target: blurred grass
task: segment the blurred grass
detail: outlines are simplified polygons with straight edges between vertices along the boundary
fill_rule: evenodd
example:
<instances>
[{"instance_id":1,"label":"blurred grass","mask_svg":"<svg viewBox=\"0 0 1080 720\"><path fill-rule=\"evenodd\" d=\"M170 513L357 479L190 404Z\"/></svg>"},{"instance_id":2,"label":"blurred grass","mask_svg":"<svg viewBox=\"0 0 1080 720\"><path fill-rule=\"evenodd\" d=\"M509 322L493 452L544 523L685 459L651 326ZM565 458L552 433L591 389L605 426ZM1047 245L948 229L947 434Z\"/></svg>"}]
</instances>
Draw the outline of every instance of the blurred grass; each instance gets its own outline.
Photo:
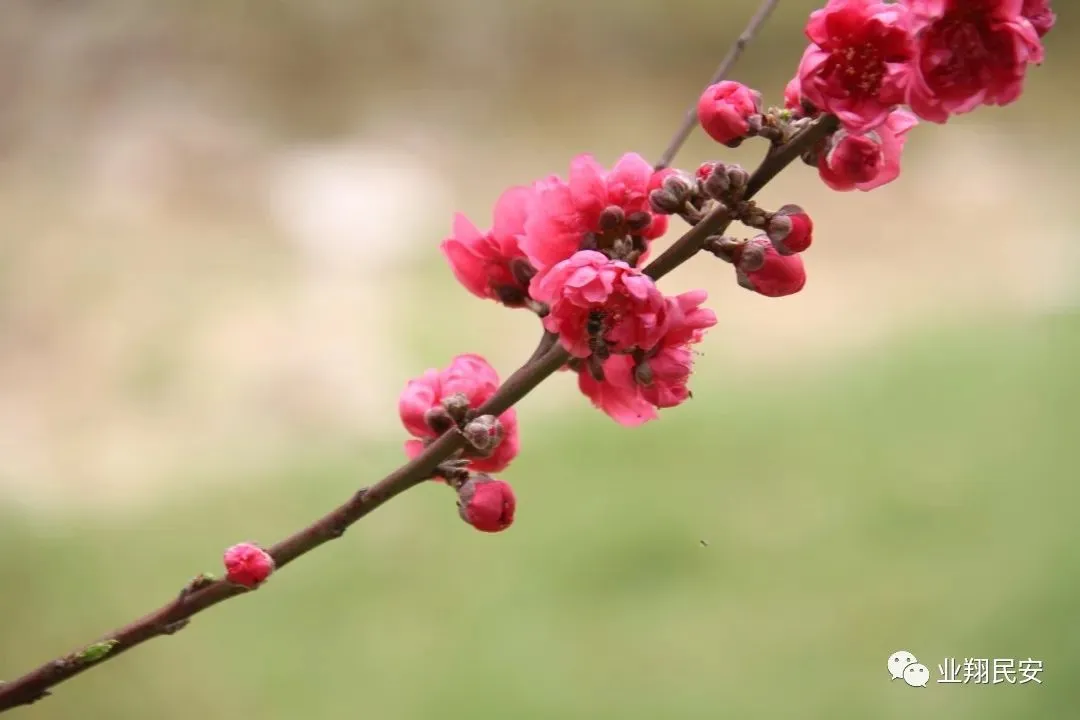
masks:
<instances>
[{"instance_id":1,"label":"blurred grass","mask_svg":"<svg viewBox=\"0 0 1080 720\"><path fill-rule=\"evenodd\" d=\"M771 383L760 374L696 389L696 401L639 430L620 429L582 404L540 427L524 419L525 453L510 473L520 500L517 524L502 537L473 533L457 519L449 491L433 484L410 493L272 580L266 590L212 610L175 637L159 640L60 687L55 696L12 717L210 718L623 718L1065 718L1075 709L1080 637L1073 618L1080 591L1074 569L1080 556L1074 513L1080 390L1074 369L1080 357L1080 315L952 329L904 339L823 373ZM86 517L54 526L8 516L1 521L0 677L10 677L162 602L190 575L213 568L223 546L247 538L272 541L313 518L398 461L398 447L314 448L257 483L222 484L219 493L137 516ZM1044 685L931 686L919 691L888 680L885 658L903 647L932 669L946 657L1034 657L1045 662Z\"/></svg>"}]
</instances>

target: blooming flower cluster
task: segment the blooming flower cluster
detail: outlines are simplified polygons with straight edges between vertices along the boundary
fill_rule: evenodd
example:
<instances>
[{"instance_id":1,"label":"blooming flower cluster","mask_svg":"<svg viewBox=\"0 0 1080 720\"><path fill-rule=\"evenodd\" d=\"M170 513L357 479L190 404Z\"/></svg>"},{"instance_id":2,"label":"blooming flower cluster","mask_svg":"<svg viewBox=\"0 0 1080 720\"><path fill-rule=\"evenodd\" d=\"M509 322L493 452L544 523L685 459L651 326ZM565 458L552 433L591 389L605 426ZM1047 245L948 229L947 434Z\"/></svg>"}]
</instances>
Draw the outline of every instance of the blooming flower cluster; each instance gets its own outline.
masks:
<instances>
[{"instance_id":1,"label":"blooming flower cluster","mask_svg":"<svg viewBox=\"0 0 1080 720\"><path fill-rule=\"evenodd\" d=\"M843 128L822 142L812 157L825 184L838 191L872 190L898 177L906 135L920 120L944 124L951 116L969 112L983 105L1009 105L1021 95L1028 67L1044 60L1042 40L1057 20L1048 0L900 0L888 3L877 0L829 0L824 8L811 13L805 32L810 42L803 55L796 74L784 91L785 109L793 117L813 117L825 112L837 117ZM762 114L758 93L728 80L708 88L699 101L698 116L704 130L721 144L735 145L769 127L770 116Z\"/></svg>"},{"instance_id":2,"label":"blooming flower cluster","mask_svg":"<svg viewBox=\"0 0 1080 720\"><path fill-rule=\"evenodd\" d=\"M942 124L952 115L969 112L982 105L1006 105L1020 97L1028 66L1043 62L1042 38L1056 21L1048 0L903 0L888 4L871 0L830 0L824 8L811 14L806 30L810 43L797 70L800 95L818 110L835 114L851 134L861 135L882 126L899 105L906 104L919 118Z\"/></svg>"},{"instance_id":3,"label":"blooming flower cluster","mask_svg":"<svg viewBox=\"0 0 1080 720\"><path fill-rule=\"evenodd\" d=\"M650 244L667 230L669 218L652 207L649 192L657 186L657 174L642 156L631 153L620 158L609 172L587 154L573 160L568 178L550 177L507 191L497 202L492 230L483 234L460 215L455 219L454 234L441 245L456 277L472 294L513 307L530 307L542 315L545 329L555 334L573 358L568 368L579 372L581 390L596 406L624 425L636 425L656 417L656 409L675 406L690 396L687 385L693 357L689 348L717 318L699 305L705 300L704 290L677 298L665 297L641 268L650 251ZM499 467L474 466L476 470L497 471ZM406 424L414 435L422 428ZM424 397L441 400L429 391Z\"/></svg>"},{"instance_id":4,"label":"blooming flower cluster","mask_svg":"<svg viewBox=\"0 0 1080 720\"><path fill-rule=\"evenodd\" d=\"M717 321L702 289L666 297L643 268L655 241L664 234L673 215L694 226L718 215L760 231L748 240L717 234L700 239L697 246L733 266L737 284L764 297L784 297L802 290L807 280L802 255L813 243L813 221L801 207L789 204L770 212L750 201L756 181L740 166L710 161L693 173L652 167L642 156L628 152L608 170L587 154L574 158L566 178L552 176L506 190L496 202L490 229L483 231L459 213L441 249L458 281L474 296L535 313L570 358L563 369L577 373L579 390L598 408L623 426L637 426L688 400L695 345ZM837 191L869 191L897 179L906 138L920 120L938 123L983 105L1008 105L1020 95L1028 67L1043 60L1042 38L1056 22L1048 0L831 0L810 15L805 31L809 43L777 109L763 107L762 93L727 79L707 87L697 102L697 118L704 131L719 144L734 148L750 137L764 137L777 149L813 125L821 131L803 146L802 160L816 168L824 184ZM506 469L520 448L516 412L481 416L500 384L495 370L478 355L460 355L444 370L429 370L408 384L399 401L401 420L412 437L404 447L411 458L447 431L460 432L465 446L440 476L457 491L460 516L479 530L496 533L512 524L516 501L510 486L485 474Z\"/></svg>"}]
</instances>

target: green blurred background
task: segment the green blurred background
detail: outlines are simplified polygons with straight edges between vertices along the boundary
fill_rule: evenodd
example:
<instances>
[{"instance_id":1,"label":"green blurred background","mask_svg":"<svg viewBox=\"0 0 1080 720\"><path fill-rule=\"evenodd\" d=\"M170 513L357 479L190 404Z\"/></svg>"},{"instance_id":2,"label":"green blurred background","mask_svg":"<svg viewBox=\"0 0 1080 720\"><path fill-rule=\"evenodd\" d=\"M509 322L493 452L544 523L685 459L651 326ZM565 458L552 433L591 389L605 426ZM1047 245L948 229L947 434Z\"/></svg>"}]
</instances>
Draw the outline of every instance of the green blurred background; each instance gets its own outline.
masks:
<instances>
[{"instance_id":1,"label":"green blurred background","mask_svg":"<svg viewBox=\"0 0 1080 720\"><path fill-rule=\"evenodd\" d=\"M774 301L738 289L728 268L701 258L664 281L667 291L706 286L721 321L702 345L692 402L639 429L621 429L589 406L564 375L521 403L523 453L505 476L520 495L516 525L502 536L476 534L457 519L450 491L433 485L414 490L272 580L264 590L201 614L185 632L149 644L59 687L54 696L11 717L68 718L576 718L1073 718L1080 662L1077 497L1080 335L1074 207L1080 147L1064 119L1080 108L1074 92L1077 24L1059 1L1059 24L1021 102L912 132L900 181L870 194L832 194L808 167L794 167L761 196L767 206L796 201L812 211L818 230L804 293ZM460 352L482 352L506 375L533 348L536 321L473 299L455 284L435 248L459 208L483 226L502 187L565 170L572 155L591 150L606 164L628 149L654 158L755 4L749 1L442 1L6 0L0 6L0 679L13 677L168 600L192 574L218 570L222 548L242 539L273 543L401 462L396 396L406 380ZM936 671L946 657L1042 659L1042 684L908 687L888 680L886 657L902 648ZM803 48L801 24L817 3L786 1L735 73L777 102ZM719 156L754 163L758 145L723 153L696 135L679 158L685 168Z\"/></svg>"}]
</instances>

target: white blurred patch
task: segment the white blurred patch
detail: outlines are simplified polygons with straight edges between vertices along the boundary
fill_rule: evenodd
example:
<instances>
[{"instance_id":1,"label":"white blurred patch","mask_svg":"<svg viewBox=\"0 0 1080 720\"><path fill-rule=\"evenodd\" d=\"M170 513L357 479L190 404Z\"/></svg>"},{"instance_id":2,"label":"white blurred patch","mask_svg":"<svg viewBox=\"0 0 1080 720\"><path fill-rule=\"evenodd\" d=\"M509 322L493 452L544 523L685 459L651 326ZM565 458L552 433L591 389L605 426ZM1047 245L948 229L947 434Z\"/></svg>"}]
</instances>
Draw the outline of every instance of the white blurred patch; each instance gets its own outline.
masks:
<instances>
[{"instance_id":1,"label":"white blurred patch","mask_svg":"<svg viewBox=\"0 0 1080 720\"><path fill-rule=\"evenodd\" d=\"M274 219L310 262L317 266L340 270L344 267L367 276L378 276L387 265L410 254L420 243L431 217L431 208L443 208L449 205L450 187L446 179L417 154L359 142L302 146L285 152L271 167L269 186L269 208Z\"/></svg>"}]
</instances>

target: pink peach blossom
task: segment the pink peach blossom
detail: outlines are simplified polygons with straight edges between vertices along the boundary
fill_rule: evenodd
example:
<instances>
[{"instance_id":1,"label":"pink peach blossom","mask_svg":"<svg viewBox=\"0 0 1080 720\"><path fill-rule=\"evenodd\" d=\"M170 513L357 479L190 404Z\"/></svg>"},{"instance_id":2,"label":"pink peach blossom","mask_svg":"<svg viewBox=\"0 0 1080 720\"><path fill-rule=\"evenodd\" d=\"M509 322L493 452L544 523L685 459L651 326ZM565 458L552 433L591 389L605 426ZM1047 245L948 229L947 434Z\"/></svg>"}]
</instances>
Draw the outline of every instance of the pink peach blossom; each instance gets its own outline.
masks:
<instances>
[{"instance_id":1,"label":"pink peach blossom","mask_svg":"<svg viewBox=\"0 0 1080 720\"><path fill-rule=\"evenodd\" d=\"M903 101L903 92L911 51L909 14L905 6L867 0L830 0L824 8L811 13L805 32L812 43L804 53L797 75L803 96L817 108L835 114L850 133L863 133L881 124L896 105Z\"/></svg>"},{"instance_id":2,"label":"pink peach blossom","mask_svg":"<svg viewBox=\"0 0 1080 720\"><path fill-rule=\"evenodd\" d=\"M654 173L651 165L639 155L631 153L622 156L610 172L604 170L591 155L581 155L572 160L568 182L553 176L537 183L535 195L530 203L521 248L536 269L543 272L577 252L590 233L596 234L597 249L609 249L615 239L630 236L639 238L643 247L637 259L638 264L647 256L648 241L661 236L667 229L668 217L652 213L648 196ZM613 227L601 228L601 216L607 208L614 208L621 212L624 220ZM628 222L639 213L644 225L637 230Z\"/></svg>"},{"instance_id":3,"label":"pink peach blossom","mask_svg":"<svg viewBox=\"0 0 1080 720\"><path fill-rule=\"evenodd\" d=\"M801 83L798 76L791 79L787 84L784 91L784 105L787 109L801 112L803 109Z\"/></svg>"},{"instance_id":4,"label":"pink peach blossom","mask_svg":"<svg viewBox=\"0 0 1080 720\"><path fill-rule=\"evenodd\" d=\"M665 331L656 344L644 355L643 364L647 369L643 383L635 371L635 360L629 355L614 355L603 363L603 380L598 381L584 368L579 373L579 389L601 410L621 425L636 426L657 418L656 409L674 407L691 397L687 385L692 370L693 356L690 346L700 341L706 330L717 323L716 314L701 305L707 297L705 290L695 290L664 299L667 306Z\"/></svg>"},{"instance_id":5,"label":"pink peach blossom","mask_svg":"<svg viewBox=\"0 0 1080 720\"><path fill-rule=\"evenodd\" d=\"M687 385L693 368L693 353L690 346L701 341L706 330L717 324L717 318L714 312L700 306L708 298L705 290L694 290L666 299L669 308L666 332L655 347L645 357L649 372L649 382L641 385L641 392L644 399L657 408L670 408L680 404L691 396Z\"/></svg>"},{"instance_id":6,"label":"pink peach blossom","mask_svg":"<svg viewBox=\"0 0 1080 720\"><path fill-rule=\"evenodd\" d=\"M667 318L668 322L663 336L659 343L663 345L681 345L698 342L704 337L704 331L716 325L717 317L713 311L700 306L707 300L707 291L699 289L682 293L676 296L664 298L668 307Z\"/></svg>"},{"instance_id":7,"label":"pink peach blossom","mask_svg":"<svg viewBox=\"0 0 1080 720\"><path fill-rule=\"evenodd\" d=\"M873 131L861 136L850 135L841 129L834 135L826 152L820 154L818 164L819 173L823 181L831 188L838 191L868 191L894 181L900 174L902 153L906 140L906 133L918 123L916 116L905 110L896 110L890 114L885 123Z\"/></svg>"},{"instance_id":8,"label":"pink peach blossom","mask_svg":"<svg viewBox=\"0 0 1080 720\"><path fill-rule=\"evenodd\" d=\"M687 345L672 345L661 348L659 352L648 360L652 376L651 383L641 388L642 397L652 405L660 409L675 407L691 397L688 385L693 366L693 353Z\"/></svg>"},{"instance_id":9,"label":"pink peach blossom","mask_svg":"<svg viewBox=\"0 0 1080 720\"><path fill-rule=\"evenodd\" d=\"M459 394L465 397L469 408L477 409L494 395L499 385L499 378L496 372L483 357L473 354L465 354L455 357L447 368L441 370L429 369L418 378L409 381L399 398L399 413L406 430L416 439L405 441L406 453L411 459L422 452L425 446L423 440L436 438L440 432L428 424L429 412L442 407L443 400ZM520 450L520 443L516 413L512 407L498 417L502 430L502 440L489 457L471 457L469 464L470 469L486 472L497 472L508 466Z\"/></svg>"},{"instance_id":10,"label":"pink peach blossom","mask_svg":"<svg viewBox=\"0 0 1080 720\"><path fill-rule=\"evenodd\" d=\"M916 115L931 122L944 123L952 115L967 113L982 105L1004 106L1015 101L1021 94L1028 64L1042 62L1043 47L1035 27L1021 13L1024 6L1023 0L904 0L914 18L915 43L914 56L905 100Z\"/></svg>"},{"instance_id":11,"label":"pink peach blossom","mask_svg":"<svg viewBox=\"0 0 1080 720\"><path fill-rule=\"evenodd\" d=\"M480 298L494 300L510 307L525 306L530 270L527 259L519 244L524 231L527 209L533 190L526 187L512 187L502 194L495 205L493 228L484 234L460 212L454 215L452 236L443 241L440 247L458 281L470 292Z\"/></svg>"},{"instance_id":12,"label":"pink peach blossom","mask_svg":"<svg viewBox=\"0 0 1080 720\"><path fill-rule=\"evenodd\" d=\"M587 250L574 253L570 258L559 263L532 284L533 297L550 305L550 311L543 321L546 330L558 334L562 345L575 357L585 358L593 353L588 325L591 313L599 313L603 328L601 334L612 353L652 347L663 331L665 305L663 296L650 278L621 261L612 261L600 252Z\"/></svg>"},{"instance_id":13,"label":"pink peach blossom","mask_svg":"<svg viewBox=\"0 0 1080 720\"><path fill-rule=\"evenodd\" d=\"M1053 27L1056 22L1056 14L1052 11L1050 0L1024 0L1021 13L1031 24L1040 38L1046 35Z\"/></svg>"},{"instance_id":14,"label":"pink peach blossom","mask_svg":"<svg viewBox=\"0 0 1080 720\"><path fill-rule=\"evenodd\" d=\"M578 376L579 389L595 406L621 425L627 427L635 427L658 417L655 406L645 399L633 375L633 359L628 355L614 355L603 363L604 380L598 381L586 370L579 371Z\"/></svg>"}]
</instances>

